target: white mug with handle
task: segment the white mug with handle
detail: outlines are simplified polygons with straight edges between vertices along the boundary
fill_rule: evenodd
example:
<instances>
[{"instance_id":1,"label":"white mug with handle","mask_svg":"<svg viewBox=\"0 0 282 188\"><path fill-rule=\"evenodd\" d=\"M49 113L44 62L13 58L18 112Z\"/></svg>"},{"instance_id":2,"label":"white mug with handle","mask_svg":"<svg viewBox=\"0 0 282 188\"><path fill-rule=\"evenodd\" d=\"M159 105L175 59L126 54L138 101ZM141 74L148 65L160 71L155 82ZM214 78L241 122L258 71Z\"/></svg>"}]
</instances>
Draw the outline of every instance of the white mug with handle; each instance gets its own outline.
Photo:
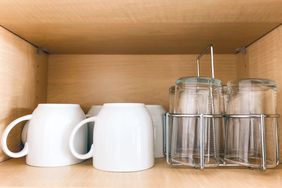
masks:
<instances>
[{"instance_id":1,"label":"white mug with handle","mask_svg":"<svg viewBox=\"0 0 282 188\"><path fill-rule=\"evenodd\" d=\"M98 169L106 171L124 172L137 171L147 169L153 166L154 162L153 141L153 132L152 121L149 113L144 104L136 103L109 103L104 105L98 115L98 116L88 118L80 122L73 130L70 137L69 146L73 155L79 159L84 159L93 158L93 166ZM93 144L89 152L85 154L76 151L74 138L78 130L90 122L95 122L93 138Z\"/></svg>"},{"instance_id":2,"label":"white mug with handle","mask_svg":"<svg viewBox=\"0 0 282 188\"><path fill-rule=\"evenodd\" d=\"M26 156L26 162L28 165L42 167L54 167L75 164L83 161L74 157L73 156L68 147L68 143L70 134L75 125L86 118L84 113L78 104L39 104L32 114L21 117L10 123L3 132L1 145L4 153L13 158L17 158ZM26 143L25 141L24 148L19 152L14 152L10 151L7 145L7 138L10 132L16 125L23 121L29 121L28 125ZM87 151L87 129L83 128L77 133L76 142L76 149L82 153Z\"/></svg>"}]
</instances>

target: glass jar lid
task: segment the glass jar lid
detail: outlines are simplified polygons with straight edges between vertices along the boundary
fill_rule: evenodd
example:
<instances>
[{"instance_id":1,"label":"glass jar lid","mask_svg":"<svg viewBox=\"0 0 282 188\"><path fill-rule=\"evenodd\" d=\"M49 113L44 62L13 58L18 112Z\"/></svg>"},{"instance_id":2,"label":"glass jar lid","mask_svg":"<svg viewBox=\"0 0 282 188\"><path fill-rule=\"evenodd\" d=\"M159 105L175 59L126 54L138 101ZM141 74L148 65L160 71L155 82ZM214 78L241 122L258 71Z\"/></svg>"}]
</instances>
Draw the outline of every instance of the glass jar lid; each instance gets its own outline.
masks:
<instances>
[{"instance_id":1,"label":"glass jar lid","mask_svg":"<svg viewBox=\"0 0 282 188\"><path fill-rule=\"evenodd\" d=\"M215 79L213 79L209 77L198 77L193 76L189 77L184 77L180 78L176 81L176 85L205 85L210 86L210 85L218 87L222 86L221 85L221 80Z\"/></svg>"}]
</instances>

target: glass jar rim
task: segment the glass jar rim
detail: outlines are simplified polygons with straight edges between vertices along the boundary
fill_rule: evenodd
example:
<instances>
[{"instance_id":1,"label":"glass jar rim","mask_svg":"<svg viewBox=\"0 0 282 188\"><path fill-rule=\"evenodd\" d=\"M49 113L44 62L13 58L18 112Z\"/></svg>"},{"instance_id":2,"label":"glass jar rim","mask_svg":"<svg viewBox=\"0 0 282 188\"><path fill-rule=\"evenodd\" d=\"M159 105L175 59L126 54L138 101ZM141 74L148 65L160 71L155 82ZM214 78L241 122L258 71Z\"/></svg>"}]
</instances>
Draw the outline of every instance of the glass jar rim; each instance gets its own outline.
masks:
<instances>
[{"instance_id":1,"label":"glass jar rim","mask_svg":"<svg viewBox=\"0 0 282 188\"><path fill-rule=\"evenodd\" d=\"M227 86L230 87L247 87L259 85L264 86L271 88L276 88L277 86L276 82L272 80L268 79L256 78L245 78L247 79L242 79L229 81L227 82Z\"/></svg>"},{"instance_id":2,"label":"glass jar rim","mask_svg":"<svg viewBox=\"0 0 282 188\"><path fill-rule=\"evenodd\" d=\"M213 79L209 77L199 77L193 76L189 76L187 77L182 77L180 78L176 81L176 85L196 85L194 84L199 85L210 85L214 86L221 87L221 80L217 79Z\"/></svg>"}]
</instances>

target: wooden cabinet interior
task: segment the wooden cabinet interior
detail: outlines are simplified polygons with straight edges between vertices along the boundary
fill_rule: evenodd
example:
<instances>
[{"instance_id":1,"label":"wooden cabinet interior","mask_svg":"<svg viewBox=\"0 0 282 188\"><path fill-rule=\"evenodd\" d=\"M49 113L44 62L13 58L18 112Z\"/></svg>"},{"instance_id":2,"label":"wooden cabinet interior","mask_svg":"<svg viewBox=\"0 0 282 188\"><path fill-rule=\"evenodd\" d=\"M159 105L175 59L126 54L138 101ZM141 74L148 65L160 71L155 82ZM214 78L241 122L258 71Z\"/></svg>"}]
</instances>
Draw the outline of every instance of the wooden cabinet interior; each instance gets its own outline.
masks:
<instances>
[{"instance_id":1,"label":"wooden cabinet interior","mask_svg":"<svg viewBox=\"0 0 282 188\"><path fill-rule=\"evenodd\" d=\"M49 55L38 53L36 49L26 42L2 28L0 32L1 46L0 50L1 66L1 84L3 88L0 93L3 107L1 110L1 133L7 124L15 118L25 114L31 113L38 103L43 102L80 103L85 111L93 104L101 104L107 102L143 102L149 104L161 104L168 107L168 87L172 85L176 79L182 76L192 75L196 75L195 64L195 54L185 55L53 55ZM273 79L278 82L278 87L281 88L282 78L280 73L282 56L282 25L246 49L246 54L215 54L216 70L216 77L224 81L246 77L259 77ZM20 127L11 136L10 141L10 145L13 149L17 149L20 145L19 137ZM207 56L203 61L201 72L203 76L208 76L210 72L208 62L209 60ZM279 90L278 99L278 112L282 115L281 93ZM3 153L0 153L1 160L6 159Z\"/></svg>"},{"instance_id":2,"label":"wooden cabinet interior","mask_svg":"<svg viewBox=\"0 0 282 188\"><path fill-rule=\"evenodd\" d=\"M140 102L150 104L161 104L167 108L168 106L168 88L173 85L178 78L185 76L196 76L196 64L195 62L196 54L192 55L49 55L47 102L80 103L85 110L88 110L91 105L96 104L102 104L106 102ZM216 64L215 75L225 82L237 78L236 55L230 54L231 55L215 55ZM201 74L205 76L210 76L210 71L209 58L204 58L201 65Z\"/></svg>"},{"instance_id":3,"label":"wooden cabinet interior","mask_svg":"<svg viewBox=\"0 0 282 188\"><path fill-rule=\"evenodd\" d=\"M246 54L233 54L236 48L248 45L281 23L282 18L281 1L275 0L269 2L262 0L239 1L235 4L222 0L218 0L212 5L205 1L199 2L195 0L189 1L147 1L143 0L138 3L131 3L125 0L107 2L101 1L88 1L89 7L76 4L75 1L50 1L43 7L40 1L27 0L29 1L2 1L0 20L1 25L16 33L14 34L0 27L0 102L2 107L0 111L0 135L8 123L15 118L32 112L38 103L48 102L73 103L80 103L86 112L91 105L109 102L141 102L149 104L161 104L168 108L168 87L174 84L177 78L196 74L195 60L196 54L210 42L214 43L215 47L216 77L225 81L246 77L257 77L273 79L277 82L280 90L282 86L282 77L280 72L282 68L282 25L247 47ZM20 146L20 128L10 135L9 144L12 149L17 150ZM43 48L47 48L50 54L40 52L30 44L15 35L16 34ZM204 58L202 66L202 75L209 76L208 58ZM282 92L278 91L278 113L282 114ZM0 150L0 161L5 160L4 154ZM242 12L242 6L247 10ZM107 16L110 11L111 16Z\"/></svg>"},{"instance_id":4,"label":"wooden cabinet interior","mask_svg":"<svg viewBox=\"0 0 282 188\"><path fill-rule=\"evenodd\" d=\"M245 77L258 78L264 78L271 79L276 81L278 86L278 94L277 98L278 100L277 109L279 114L282 115L282 72L282 25L270 33L247 48L247 51L245 55L238 55L238 77L241 78ZM280 147L282 149L282 131L280 131ZM282 150L280 149L280 162L282 159ZM281 117L279 122L280 126L280 130L281 130L282 121Z\"/></svg>"},{"instance_id":5,"label":"wooden cabinet interior","mask_svg":"<svg viewBox=\"0 0 282 188\"><path fill-rule=\"evenodd\" d=\"M38 54L36 48L13 34L0 27L0 83L1 87L0 94L0 102L1 106L0 111L0 136L7 124L16 118L31 113L38 103L46 102L47 78L47 55L42 53ZM18 150L21 145L20 142L20 134L22 126L18 126L10 135L8 142L11 149ZM7 159L0 148L0 161Z\"/></svg>"}]
</instances>

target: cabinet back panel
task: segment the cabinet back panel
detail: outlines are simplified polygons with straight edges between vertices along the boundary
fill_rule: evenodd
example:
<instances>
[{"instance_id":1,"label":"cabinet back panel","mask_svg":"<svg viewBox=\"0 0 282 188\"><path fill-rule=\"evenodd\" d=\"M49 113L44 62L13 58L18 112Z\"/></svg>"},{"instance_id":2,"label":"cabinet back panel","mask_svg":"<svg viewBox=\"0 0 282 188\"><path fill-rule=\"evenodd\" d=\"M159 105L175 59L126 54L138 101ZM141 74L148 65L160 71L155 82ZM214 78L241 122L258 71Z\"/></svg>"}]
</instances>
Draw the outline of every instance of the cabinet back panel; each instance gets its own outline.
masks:
<instances>
[{"instance_id":1,"label":"cabinet back panel","mask_svg":"<svg viewBox=\"0 0 282 188\"><path fill-rule=\"evenodd\" d=\"M161 104L167 108L168 106L168 89L179 77L196 75L195 59L196 55L50 55L49 59L48 78L48 90L47 98L48 102L73 103L79 103L86 111L91 105L98 104L102 104L108 102L140 102L148 104ZM225 82L231 79L236 79L237 75L236 70L236 55L215 55L215 73L216 77L221 79ZM203 58L201 66L201 74L206 76L210 75L209 58Z\"/></svg>"},{"instance_id":2,"label":"cabinet back panel","mask_svg":"<svg viewBox=\"0 0 282 188\"><path fill-rule=\"evenodd\" d=\"M239 60L238 65L238 77L242 78L245 77L254 77L271 79L276 81L278 85L278 113L282 116L282 91L281 93L282 87L282 25L276 29L247 48L247 52L244 56L243 54L238 55ZM282 148L282 131L280 131L280 148ZM282 159L282 150L280 150L280 159ZM280 125L282 125L282 118L280 118Z\"/></svg>"},{"instance_id":3,"label":"cabinet back panel","mask_svg":"<svg viewBox=\"0 0 282 188\"><path fill-rule=\"evenodd\" d=\"M0 84L1 88L0 93L0 102L1 106L0 111L0 138L6 126L13 120L21 116L31 113L38 103L42 102L46 102L47 71L47 54L37 54L37 50L27 42L14 35L1 27L0 28ZM20 138L22 126L19 126L14 129L8 139L8 145L11 150L18 150L21 146ZM0 147L0 161L7 159Z\"/></svg>"}]
</instances>

